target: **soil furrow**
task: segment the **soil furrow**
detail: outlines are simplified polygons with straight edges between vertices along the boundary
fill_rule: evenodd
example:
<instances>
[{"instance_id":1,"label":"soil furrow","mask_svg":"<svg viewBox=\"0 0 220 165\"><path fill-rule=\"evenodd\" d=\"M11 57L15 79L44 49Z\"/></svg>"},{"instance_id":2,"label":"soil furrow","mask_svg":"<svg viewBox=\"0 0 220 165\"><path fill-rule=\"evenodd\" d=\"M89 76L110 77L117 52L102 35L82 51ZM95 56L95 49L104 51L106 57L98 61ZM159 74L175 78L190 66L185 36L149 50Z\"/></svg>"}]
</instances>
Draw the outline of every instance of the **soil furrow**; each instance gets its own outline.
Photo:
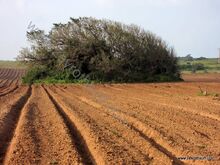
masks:
<instances>
[{"instance_id":1,"label":"soil furrow","mask_svg":"<svg viewBox=\"0 0 220 165\"><path fill-rule=\"evenodd\" d=\"M97 109L98 111L96 116L100 114L106 114L111 117L107 120L112 120L114 119L118 121L118 128L120 124L124 124L124 125L128 126L127 130L128 128L130 131L129 126L130 127L132 131L130 132L135 131L139 137L141 134L142 136L146 143L147 140L147 144L145 144L154 147L149 150L148 150L155 158L159 151L171 159L174 164L183 164L179 160L163 147L155 142L156 141L153 141L141 131L137 127L132 124L127 124L132 122L122 122L126 119L125 117L118 114L116 112L112 113L111 114L112 110L108 109L108 110L104 107L100 105L85 98L79 97L72 95L70 96L75 97L80 101L87 104L88 105L93 107L95 108L93 111L94 114ZM61 96L66 98L66 100L72 99L70 98L66 97L63 95ZM148 151L145 148L144 152ZM161 161L162 160L162 156L160 156ZM102 121L100 122L104 123L104 121ZM72 100L76 103L76 101ZM144 145L142 142L142 146ZM101 118L101 115L100 117L97 118ZM140 148L140 145L139 147L136 148ZM69 95L68 93L67 95ZM124 138L126 138L125 136ZM111 126L110 127L111 129ZM153 149L154 148L156 149Z\"/></svg>"},{"instance_id":2,"label":"soil furrow","mask_svg":"<svg viewBox=\"0 0 220 165\"><path fill-rule=\"evenodd\" d=\"M2 97L8 94L13 92L18 89L18 85L14 85L16 86L10 88L6 91L2 92L0 92L0 97Z\"/></svg>"},{"instance_id":3,"label":"soil furrow","mask_svg":"<svg viewBox=\"0 0 220 165\"><path fill-rule=\"evenodd\" d=\"M122 117L120 118L125 119L131 123L132 123L132 125L136 124L139 129L149 130L146 132L150 132L148 134L152 136L154 134L155 136L155 134L157 135L161 133L159 132L158 132L154 129L156 128L152 128L152 124L148 125L145 124L138 119L134 118L133 115L130 114L126 112L124 112L119 109L109 105L105 104L104 103L103 105L104 101L103 99L98 103L88 99L84 97L86 96L87 98L87 94L85 94L82 96L76 96L76 90L74 94L75 95L71 95L74 96L80 100L88 104L90 104L95 107L101 109L99 110L103 110L107 109L107 112L112 112L113 116ZM70 96L71 94L70 89L63 92L68 92ZM108 100L105 96L103 96L101 97L105 99ZM160 137L159 135L159 139L165 138L163 137L165 136ZM166 144L166 146L170 146L168 145ZM174 149L169 148L172 150ZM101 106L100 104L101 102ZM89 97L89 94L88 95ZM153 131L153 134L152 133Z\"/></svg>"},{"instance_id":4,"label":"soil furrow","mask_svg":"<svg viewBox=\"0 0 220 165\"><path fill-rule=\"evenodd\" d=\"M105 162L104 164L126 164L130 162L132 164L143 162L141 163L145 164L149 164L152 160L144 155L139 155L142 153L139 153L138 148L134 148L131 144L127 143L127 144L121 139L124 139L115 132L109 128L107 127L110 125L103 125L103 123L97 123L97 120L91 117L92 114L97 115L93 113L84 113L84 108L86 111L92 108L84 107L83 104L78 104L78 100L77 102L71 100L64 97L60 97L60 93L58 94L54 89L50 89L51 93L54 93L55 97L59 100L59 104L63 106L66 111L67 109L68 115L69 117L75 121L77 121L77 124L81 125L86 125L86 127L82 126L80 126L82 131L81 132L87 135L83 136L86 137L88 141L92 142L94 144L88 143L91 145L90 149L94 149L94 145L97 150L92 152L96 152L99 154L92 154L97 156L102 154L102 158L107 161L96 161L102 164L103 164L99 162ZM95 112L93 111L91 110L91 112Z\"/></svg>"},{"instance_id":5,"label":"soil furrow","mask_svg":"<svg viewBox=\"0 0 220 165\"><path fill-rule=\"evenodd\" d=\"M157 110L157 107L161 109L159 114L156 115L161 115L161 112L165 112L166 113L170 111L172 111L172 113L179 116L180 117L180 121L184 121L183 118L183 116L189 116L186 118L192 118L194 119L190 120L191 122L196 120L196 121L201 123L202 125L204 122L203 118L195 112L192 114L194 115L189 115L187 112L190 110L184 110L187 108L180 106L172 106L172 103L170 106L168 103L164 104L166 103L156 102L149 100L138 99L138 98L136 95L137 99L131 99L135 96L131 95L130 97L128 94L127 98L131 98L129 102L130 102L135 106L131 106L134 107L137 105L137 107L141 107L137 109L136 108L134 108L140 112L138 113L144 113L145 115L146 111L145 106L149 108L155 109L156 108ZM127 106L125 105L129 103L126 101L126 97L122 94L109 94L114 92L104 92L106 96L107 95L111 97L109 99L117 97L120 101L120 104L125 104L122 106ZM213 115L203 114L203 112L199 112L204 116L213 120L216 120ZM96 89L96 92L93 98L98 98L100 97L96 97L98 92ZM176 118L171 119L168 120L172 120L174 119L175 122ZM104 90L99 91L103 93ZM211 122L215 123L217 122L213 121ZM116 102L112 101L113 104ZM168 106L168 108L170 109L166 110ZM192 111L194 111L195 110L193 108ZM185 124L184 122L184 126L185 128ZM93 94L92 92L90 95ZM139 105L138 104L141 104L141 106ZM157 112L156 110L154 113ZM189 125L188 125L189 127L191 126ZM99 94L102 95L104 94ZM200 127L202 126L201 124ZM197 111L199 111L198 109ZM151 112L153 112L152 110ZM206 125L205 127L207 127ZM165 108L162 108L163 107Z\"/></svg>"},{"instance_id":6,"label":"soil furrow","mask_svg":"<svg viewBox=\"0 0 220 165\"><path fill-rule=\"evenodd\" d=\"M118 95L122 95L119 97L123 97L123 99L126 99L125 94L130 96L129 98L134 100L143 102L147 102L150 104L155 103L153 104L161 105L165 107L177 108L188 113L191 113L195 115L199 115L210 118L216 120L220 121L220 117L217 115L220 113L214 109L219 109L219 106L217 106L213 107L213 109L212 113L209 114L207 110L202 112L201 111L201 107L199 111L198 108L198 106L203 107L207 107L208 110L210 106L202 100L203 101L198 102L198 99L195 99L191 97L184 100L180 97L174 97L171 99L168 97L164 97L163 95L159 94L155 94L155 89L152 93L152 89L150 90L151 89L146 90L146 89L134 86L133 89L131 86L130 89L132 90L128 90L124 92L125 93L115 91ZM112 93L114 93L109 91L108 88L112 88L108 86L103 91L108 94ZM172 95L174 95L176 91L172 91ZM152 99L144 99L150 97ZM184 101L186 103L183 105ZM145 91L147 92L142 92ZM142 96L144 97L139 97ZM218 113L218 114L214 114L217 113Z\"/></svg>"},{"instance_id":7,"label":"soil furrow","mask_svg":"<svg viewBox=\"0 0 220 165\"><path fill-rule=\"evenodd\" d=\"M4 79L7 75L9 73L10 69L3 69L4 71L2 75L1 74L1 78L3 78Z\"/></svg>"},{"instance_id":8,"label":"soil furrow","mask_svg":"<svg viewBox=\"0 0 220 165\"><path fill-rule=\"evenodd\" d=\"M2 164L4 160L4 158L6 154L7 149L9 146L12 139L14 135L14 132L17 126L22 109L27 102L29 98L31 95L32 90L30 86L29 88L24 96L20 97L20 98L17 102L12 105L8 113L6 114L1 122L0 133L0 164Z\"/></svg>"},{"instance_id":9,"label":"soil furrow","mask_svg":"<svg viewBox=\"0 0 220 165\"><path fill-rule=\"evenodd\" d=\"M146 140L151 143L151 145L155 147L158 150L170 158L174 163L175 164L182 164L182 162L177 159L176 156L169 151L164 147L148 136L150 136L150 134L145 134L147 133L143 132L143 128L144 130L148 130L151 128L147 127L144 123L142 123L138 120L132 117L127 115L128 114L121 113L118 111L114 111L112 114L112 109L108 109L108 108L104 106L99 104L100 103L94 102L92 101L87 99L87 98L76 96L79 100L83 102L100 110L100 114L102 112L106 112L113 117L118 116L116 117L120 117L120 120L125 120L125 119L130 123L129 126L133 129ZM171 149L169 146L170 150L172 150L174 149ZM163 141L162 145L164 143ZM167 143L166 146L168 146Z\"/></svg>"},{"instance_id":10,"label":"soil furrow","mask_svg":"<svg viewBox=\"0 0 220 165\"><path fill-rule=\"evenodd\" d=\"M159 117L155 116L156 122L152 123L152 119L146 121L146 117L148 118L149 114L144 113L140 115L136 114L138 113L134 113L139 109L132 110L125 107L124 104L121 108L120 104L117 104L118 102L123 103L123 102L127 103L131 101L129 101L123 98L119 98L123 95L121 95L118 97L113 92L113 96L111 98L107 97L104 95L98 96L99 92L95 89L95 95L92 94L87 91L87 95L82 89L82 87L78 88L79 87L73 89L72 91L71 88L64 89L70 93L74 93L74 95L78 94L83 96L85 97L89 96L90 100L92 97L95 101L99 100L99 103L112 109L115 111L119 111L123 110L123 114L124 112L126 114L124 118L128 115L129 116L138 117L138 120L132 122L138 124L141 120L139 119L143 118L142 122L144 123L149 122L150 120L149 126L152 127L150 130L153 130L153 132L149 131L145 132L153 138L162 142L161 144L166 144L160 139L166 138L167 142L173 146L173 144L175 144L174 146L177 150L169 149L174 151L174 153L179 153L175 151L182 149L180 150L184 152L176 155L203 155L206 153L211 155L209 150L213 150L212 153L216 153L216 147L218 146L217 142L219 138L217 131L217 127L217 123L214 124L209 126L210 125L200 125L203 127L210 127L210 129L206 131L216 130L216 131L212 133L217 136L208 136L212 138L213 139L208 141L204 141L204 136L202 136L195 131L196 127L194 128L190 128L191 126L190 124L184 123L183 126L187 126L191 129L189 130L191 135L187 134L183 134L187 139L183 139L182 142L180 140L182 139L180 139L182 135L178 137L179 132L183 132L184 128L180 131L176 130L174 135L170 130L174 131L177 128L171 129L170 127L171 125L167 122L163 124L160 126L158 122L162 121L166 118L166 114L161 115L161 117ZM160 131L164 130L166 132L165 136L158 136L157 138L158 133L154 132L159 129L159 135L163 132ZM146 127L145 131L149 129L145 123L142 127L142 123L139 128L142 129ZM203 143L208 143L206 144L210 147L206 149L206 147L201 150L200 146L204 146L205 144ZM188 137L193 138L190 142L190 143L186 141L188 141ZM97 103L92 103L92 105L96 105L96 107L102 107L99 105L97 106ZM192 122L195 120L191 120L185 118L184 120ZM158 111L157 108L152 106L154 111ZM171 135L171 139L167 139L167 135ZM190 154L189 153L189 151L196 151ZM136 104L135 102L131 102L131 106L132 104ZM172 118L177 120L176 116ZM165 125L163 125L167 123L167 130ZM165 112L163 109L164 113L167 113L168 109ZM213 129L213 125L215 125L215 129ZM165 145L166 149L169 145ZM165 120L170 122L170 119ZM210 145L210 143L214 143L211 146ZM197 144L201 144L197 146L194 145ZM127 96L128 99L131 96ZM179 143L176 143L178 139ZM187 114L183 114L185 115L181 117L183 117ZM149 104L146 104L147 107ZM101 90L105 91L105 89ZM119 114L116 115L119 116ZM152 114L149 115L152 116ZM110 102L111 99L111 104ZM203 122L204 124L204 119ZM179 124L178 127L180 126ZM197 141L199 140L200 142Z\"/></svg>"},{"instance_id":11,"label":"soil furrow","mask_svg":"<svg viewBox=\"0 0 220 165\"><path fill-rule=\"evenodd\" d=\"M33 90L32 94L27 103L24 107L22 111L21 118L16 129L14 138L13 138L7 153L6 158L4 163L7 164L79 164L83 163L82 159L75 148L74 144L72 142L68 129L65 124L63 120L57 112L55 107L42 87L38 86L33 86Z\"/></svg>"},{"instance_id":12,"label":"soil furrow","mask_svg":"<svg viewBox=\"0 0 220 165\"><path fill-rule=\"evenodd\" d=\"M36 85L28 86L20 84L20 78L25 74L26 70L4 69L0 69L0 164L40 164L98 164L102 165L123 164L136 164L163 165L174 164L217 165L220 161L220 137L219 133L220 129L220 84L216 75L211 75L212 79L208 80L208 76L202 75L197 75L201 81L204 77L205 82L154 83L150 83L128 84L124 83L118 84L84 84ZM188 78L192 79L190 74Z\"/></svg>"},{"instance_id":13,"label":"soil furrow","mask_svg":"<svg viewBox=\"0 0 220 165\"><path fill-rule=\"evenodd\" d=\"M72 137L74 140L76 148L79 153L82 157L83 159L83 163L86 164L97 164L96 160L89 149L87 144L80 132L76 126L71 120L65 112L65 111L54 98L48 91L45 87L44 89L48 96L55 106L59 113L62 117L64 119L65 123L67 126L70 132Z\"/></svg>"}]
</instances>

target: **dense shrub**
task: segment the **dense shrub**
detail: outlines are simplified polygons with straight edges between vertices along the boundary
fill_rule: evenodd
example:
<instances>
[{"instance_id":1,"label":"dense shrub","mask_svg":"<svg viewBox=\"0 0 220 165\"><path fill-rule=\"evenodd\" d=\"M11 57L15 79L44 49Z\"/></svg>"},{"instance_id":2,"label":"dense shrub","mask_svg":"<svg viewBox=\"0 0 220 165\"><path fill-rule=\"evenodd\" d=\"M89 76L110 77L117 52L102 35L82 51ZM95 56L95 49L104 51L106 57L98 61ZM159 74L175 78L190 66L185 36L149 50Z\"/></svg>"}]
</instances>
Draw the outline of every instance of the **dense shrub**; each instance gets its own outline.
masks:
<instances>
[{"instance_id":1,"label":"dense shrub","mask_svg":"<svg viewBox=\"0 0 220 165\"><path fill-rule=\"evenodd\" d=\"M160 82L160 75L170 80L179 80L179 70L177 64L177 60L173 48L169 47L161 38L134 25L125 25L117 22L106 20L99 20L92 18L84 18L86 17L77 19L72 18L67 24L55 24L49 33L47 35L41 30L32 31L27 33L27 37L31 44L31 48L23 48L18 56L18 60L27 63L31 69L26 77L29 77L32 73L31 80L35 79L53 77L59 80L68 80L83 79L99 81L132 82L148 81L148 80L152 79L152 81L159 80ZM78 77L72 75L76 68L80 73ZM34 70L37 66L41 66L45 69ZM35 70L38 73L32 74Z\"/></svg>"},{"instance_id":2,"label":"dense shrub","mask_svg":"<svg viewBox=\"0 0 220 165\"><path fill-rule=\"evenodd\" d=\"M196 63L192 64L192 73L196 73L194 72L201 70L205 70L205 68L204 64L200 63Z\"/></svg>"},{"instance_id":3,"label":"dense shrub","mask_svg":"<svg viewBox=\"0 0 220 165\"><path fill-rule=\"evenodd\" d=\"M180 65L180 69L186 71L191 71L192 69L192 67L191 63L186 63L188 64L184 64Z\"/></svg>"},{"instance_id":4,"label":"dense shrub","mask_svg":"<svg viewBox=\"0 0 220 165\"><path fill-rule=\"evenodd\" d=\"M205 66L205 65L201 63L192 63L192 64L189 62L188 62L185 64L180 65L180 70L185 71L192 71L194 73L197 71L204 70L208 68L206 67Z\"/></svg>"},{"instance_id":5,"label":"dense shrub","mask_svg":"<svg viewBox=\"0 0 220 165\"><path fill-rule=\"evenodd\" d=\"M204 70L205 68L204 64L200 63L196 63L192 65L192 68L196 70Z\"/></svg>"},{"instance_id":6,"label":"dense shrub","mask_svg":"<svg viewBox=\"0 0 220 165\"><path fill-rule=\"evenodd\" d=\"M25 77L23 77L23 82L26 83L32 83L36 80L44 78L48 73L47 72L45 68L39 67L34 67L30 69L27 73Z\"/></svg>"}]
</instances>

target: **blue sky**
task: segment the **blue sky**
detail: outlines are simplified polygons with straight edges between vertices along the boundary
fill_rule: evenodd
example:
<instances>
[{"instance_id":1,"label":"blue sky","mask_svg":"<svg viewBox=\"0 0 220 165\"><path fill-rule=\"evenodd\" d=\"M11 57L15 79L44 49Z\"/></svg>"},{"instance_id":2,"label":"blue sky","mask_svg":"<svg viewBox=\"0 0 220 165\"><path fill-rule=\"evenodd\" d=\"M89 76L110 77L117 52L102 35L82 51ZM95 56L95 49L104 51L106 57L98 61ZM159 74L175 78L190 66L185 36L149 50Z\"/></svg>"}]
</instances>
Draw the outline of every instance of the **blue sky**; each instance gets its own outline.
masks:
<instances>
[{"instance_id":1,"label":"blue sky","mask_svg":"<svg viewBox=\"0 0 220 165\"><path fill-rule=\"evenodd\" d=\"M89 16L114 20L129 24L133 23L160 36L172 46L174 46L178 56L184 56L187 54L191 54L195 57L205 56L208 57L218 57L218 48L220 48L220 0L0 0L0 59L7 60L14 59L19 53L20 47L26 47L28 44L26 40L26 31L31 20L39 29L48 30L52 27L52 23L67 22L70 17L78 17Z\"/></svg>"}]
</instances>

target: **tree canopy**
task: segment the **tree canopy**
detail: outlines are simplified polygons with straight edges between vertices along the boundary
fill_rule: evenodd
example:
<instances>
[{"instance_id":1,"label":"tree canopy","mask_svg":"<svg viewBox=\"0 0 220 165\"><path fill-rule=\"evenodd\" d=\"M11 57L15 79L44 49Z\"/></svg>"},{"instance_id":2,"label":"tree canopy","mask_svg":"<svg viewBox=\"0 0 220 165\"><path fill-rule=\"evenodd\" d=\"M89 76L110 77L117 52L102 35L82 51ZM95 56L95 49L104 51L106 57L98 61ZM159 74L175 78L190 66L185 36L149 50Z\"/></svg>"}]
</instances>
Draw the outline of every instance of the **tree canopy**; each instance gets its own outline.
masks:
<instances>
[{"instance_id":1,"label":"tree canopy","mask_svg":"<svg viewBox=\"0 0 220 165\"><path fill-rule=\"evenodd\" d=\"M78 79L85 77L90 80L126 82L138 82L151 80L153 81L156 76L165 76L174 80L179 79L179 70L177 64L177 60L174 49L159 37L154 34L135 25L126 25L118 22L107 20L101 20L89 17L77 18L71 18L69 22L64 24L54 24L52 29L47 34L42 30L32 30L26 34L31 46L28 48L23 48L20 52L20 54L17 59L28 64L30 68L30 71L33 75L33 70L37 71L37 72L32 79L42 79L48 77L53 76L59 79ZM78 70L78 77L75 77L72 72Z\"/></svg>"}]
</instances>

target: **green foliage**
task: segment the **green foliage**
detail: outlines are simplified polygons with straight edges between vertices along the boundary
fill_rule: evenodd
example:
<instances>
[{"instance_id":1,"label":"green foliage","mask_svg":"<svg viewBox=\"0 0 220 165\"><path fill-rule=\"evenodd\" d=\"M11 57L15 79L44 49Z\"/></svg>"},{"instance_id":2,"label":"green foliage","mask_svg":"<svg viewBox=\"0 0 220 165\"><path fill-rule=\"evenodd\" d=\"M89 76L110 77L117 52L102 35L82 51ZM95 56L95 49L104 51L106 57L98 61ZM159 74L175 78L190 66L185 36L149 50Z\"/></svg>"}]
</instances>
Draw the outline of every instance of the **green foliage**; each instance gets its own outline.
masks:
<instances>
[{"instance_id":1,"label":"green foliage","mask_svg":"<svg viewBox=\"0 0 220 165\"><path fill-rule=\"evenodd\" d=\"M23 48L18 56L18 60L28 64L31 69L29 72L37 71L36 75L32 76L28 73L25 80L30 81L36 80L39 81L55 82L59 81L66 82L112 82L141 82L150 80L155 81L175 80L180 79L179 69L177 63L177 59L174 50L165 43L161 38L134 25L125 25L117 22L106 20L96 20L98 19L84 17L77 19L72 18L67 24L54 24L54 26L48 34L45 34L43 30L32 31L27 33L27 37L31 44L31 48ZM45 72L42 74L41 70L32 70L38 66L43 66ZM73 73L77 69L80 71L80 75L76 78ZM68 67L64 64L68 61Z\"/></svg>"},{"instance_id":2,"label":"green foliage","mask_svg":"<svg viewBox=\"0 0 220 165\"><path fill-rule=\"evenodd\" d=\"M188 62L185 64L180 65L180 69L186 71L192 71L192 67L191 63Z\"/></svg>"},{"instance_id":3,"label":"green foliage","mask_svg":"<svg viewBox=\"0 0 220 165\"><path fill-rule=\"evenodd\" d=\"M200 63L196 63L191 66L196 70L204 70L205 69L204 64Z\"/></svg>"},{"instance_id":4,"label":"green foliage","mask_svg":"<svg viewBox=\"0 0 220 165\"><path fill-rule=\"evenodd\" d=\"M179 67L183 70L187 70L190 71L193 70L191 71L205 70L205 68L204 64L200 63L195 63L191 64L187 63L187 64L182 65Z\"/></svg>"},{"instance_id":5,"label":"green foliage","mask_svg":"<svg viewBox=\"0 0 220 165\"><path fill-rule=\"evenodd\" d=\"M192 73L196 73L194 72L201 70L205 70L204 64L200 63L194 63L191 65Z\"/></svg>"},{"instance_id":6,"label":"green foliage","mask_svg":"<svg viewBox=\"0 0 220 165\"><path fill-rule=\"evenodd\" d=\"M27 73L25 77L23 77L22 82L26 84L26 83L30 84L34 83L35 80L38 80L46 76L47 74L47 70L45 68L41 67L34 67L30 69Z\"/></svg>"},{"instance_id":7,"label":"green foliage","mask_svg":"<svg viewBox=\"0 0 220 165\"><path fill-rule=\"evenodd\" d=\"M192 61L187 61L183 59L185 58L179 58L178 63L178 64L180 67L181 72L201 72L201 71L205 73L216 72L220 72L220 64L218 63L218 59L216 58L207 58L202 57L198 58L194 58L194 60Z\"/></svg>"},{"instance_id":8,"label":"green foliage","mask_svg":"<svg viewBox=\"0 0 220 165\"><path fill-rule=\"evenodd\" d=\"M198 57L200 58L196 58L196 60L206 60L208 58L202 57Z\"/></svg>"}]
</instances>

